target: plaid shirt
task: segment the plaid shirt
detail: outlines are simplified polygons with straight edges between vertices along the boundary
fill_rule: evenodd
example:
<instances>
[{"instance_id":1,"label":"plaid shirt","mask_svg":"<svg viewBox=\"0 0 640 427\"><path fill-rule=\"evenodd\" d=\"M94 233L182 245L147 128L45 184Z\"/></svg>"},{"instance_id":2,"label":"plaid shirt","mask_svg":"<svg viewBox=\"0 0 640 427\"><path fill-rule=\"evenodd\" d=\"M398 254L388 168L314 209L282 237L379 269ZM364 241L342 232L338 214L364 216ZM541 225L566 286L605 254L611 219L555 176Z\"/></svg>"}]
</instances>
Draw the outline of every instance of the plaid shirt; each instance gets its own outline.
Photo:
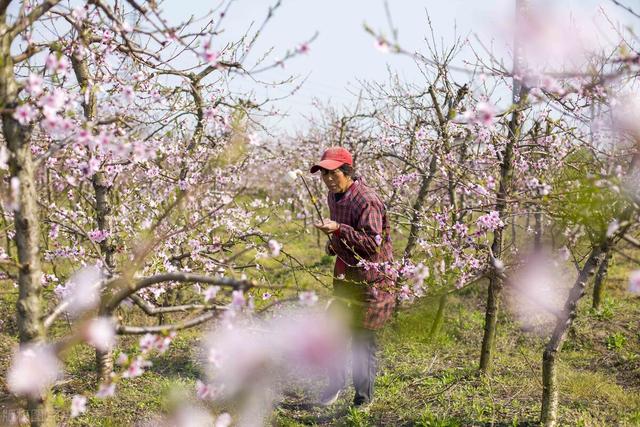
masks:
<instances>
[{"instance_id":1,"label":"plaid shirt","mask_svg":"<svg viewBox=\"0 0 640 427\"><path fill-rule=\"evenodd\" d=\"M391 263L393 259L390 228L386 214L386 208L376 193L359 178L355 178L354 182L338 202L333 194L329 192L328 199L330 218L340 224L339 230L331 235L330 242L331 250L337 257L334 273L334 291L339 296L346 296L362 307L356 318L356 325L369 329L379 329L392 314L396 299L391 291L395 281L394 277L386 272L385 263Z\"/></svg>"}]
</instances>

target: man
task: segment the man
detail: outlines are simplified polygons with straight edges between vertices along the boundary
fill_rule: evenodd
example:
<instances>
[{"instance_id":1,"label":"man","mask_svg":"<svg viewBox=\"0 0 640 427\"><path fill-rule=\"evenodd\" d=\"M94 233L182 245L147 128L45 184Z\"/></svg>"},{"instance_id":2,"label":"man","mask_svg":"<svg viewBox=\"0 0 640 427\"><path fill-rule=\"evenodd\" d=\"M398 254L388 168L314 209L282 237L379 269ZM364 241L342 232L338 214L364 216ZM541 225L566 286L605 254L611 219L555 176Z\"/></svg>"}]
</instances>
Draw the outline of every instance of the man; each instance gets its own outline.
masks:
<instances>
[{"instance_id":1,"label":"man","mask_svg":"<svg viewBox=\"0 0 640 427\"><path fill-rule=\"evenodd\" d=\"M368 405L373 399L373 392L377 366L376 352L377 348L375 333L392 314L395 300L391 290L395 279L385 271L393 259L389 225L385 207L376 193L354 174L353 159L349 151L341 147L332 147L325 151L320 161L311 168L310 173L321 171L323 181L329 190L328 199L331 220L317 221L314 225L329 236L326 248L328 254L337 256L334 271L334 301L331 308L346 308L351 318L352 331L353 379L355 391L354 406ZM339 366L329 374L329 386L321 397L321 404L329 405L335 402L345 384L345 366Z\"/></svg>"}]
</instances>

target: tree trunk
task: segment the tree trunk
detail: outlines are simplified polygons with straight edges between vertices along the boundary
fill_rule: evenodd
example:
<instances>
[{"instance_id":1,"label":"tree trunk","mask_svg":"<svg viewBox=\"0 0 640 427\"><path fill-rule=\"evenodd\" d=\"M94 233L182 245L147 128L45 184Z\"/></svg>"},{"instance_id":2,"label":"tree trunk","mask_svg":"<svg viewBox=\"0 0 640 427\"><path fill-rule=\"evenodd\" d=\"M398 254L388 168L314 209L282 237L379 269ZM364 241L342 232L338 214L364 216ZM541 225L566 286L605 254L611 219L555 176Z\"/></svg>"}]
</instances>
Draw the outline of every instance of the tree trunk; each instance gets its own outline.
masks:
<instances>
[{"instance_id":1,"label":"tree trunk","mask_svg":"<svg viewBox=\"0 0 640 427\"><path fill-rule=\"evenodd\" d=\"M514 109L512 113L508 128L507 143L502 154L501 177L499 188L496 198L495 210L504 218L503 214L507 208L507 198L511 187L513 176L513 167L514 149L519 140L522 123L522 107L526 101L526 88L520 84L519 80L513 79L513 103ZM480 369L482 373L489 373L492 368L493 350L495 346L496 327L499 311L501 293L503 286L502 280L495 272L490 278L485 317L484 333L481 352ZM517 34L514 43L514 75L519 73L524 64L522 49ZM502 258L503 234L503 228L494 231L494 236L491 248L493 255L497 258ZM516 21L517 25L524 18L528 5L528 0L517 0L516 7Z\"/></svg>"},{"instance_id":2,"label":"tree trunk","mask_svg":"<svg viewBox=\"0 0 640 427\"><path fill-rule=\"evenodd\" d=\"M536 211L534 215L535 221L535 226L534 248L537 252L542 249L543 222L542 213L539 209L539 206L536 205Z\"/></svg>"},{"instance_id":3,"label":"tree trunk","mask_svg":"<svg viewBox=\"0 0 640 427\"><path fill-rule=\"evenodd\" d=\"M600 265L595 277L594 283L593 298L592 307L597 310L599 309L604 295L605 282L608 272L609 263L611 258L611 253L609 250L605 255L604 259Z\"/></svg>"},{"instance_id":4,"label":"tree trunk","mask_svg":"<svg viewBox=\"0 0 640 427\"><path fill-rule=\"evenodd\" d=\"M113 235L113 214L110 199L111 187L103 171L97 171L92 178L92 182L95 198L95 219L99 230L106 232L107 237L99 242L100 252L109 276L113 274L115 269ZM90 84L91 80L90 71L85 59L79 55L72 55L71 60L75 75L81 87L86 93L82 104L85 117L88 122L93 122L97 116L97 99L94 91ZM107 380L113 370L112 349L104 351L96 349L96 369L99 380ZM90 35L86 27L80 35L80 39L87 39ZM109 311L100 310L99 316L111 317L113 313Z\"/></svg>"},{"instance_id":5,"label":"tree trunk","mask_svg":"<svg viewBox=\"0 0 640 427\"><path fill-rule=\"evenodd\" d=\"M0 34L4 34L0 40L0 103L3 107L2 114L2 129L9 153L9 162L10 180L19 182L19 193L16 199L16 210L14 214L15 238L19 265L18 280L17 323L21 345L42 341L45 335L42 319L41 281L42 272L39 254L39 217L37 201L37 191L34 173L34 166L30 146L30 130L20 125L12 116L12 109L17 107L18 96L11 55L11 39L6 33L6 24L0 21ZM27 399L27 408L31 426L44 426L53 425L52 416L47 397L48 391L44 391L40 397Z\"/></svg>"},{"instance_id":6,"label":"tree trunk","mask_svg":"<svg viewBox=\"0 0 640 427\"><path fill-rule=\"evenodd\" d=\"M404 258L409 259L416 244L420 229L420 216L424 201L428 193L431 182L436 172L437 160L435 152L430 162L428 175L423 176L417 198L416 199L412 207L411 226L407 242L404 251Z\"/></svg>"},{"instance_id":7,"label":"tree trunk","mask_svg":"<svg viewBox=\"0 0 640 427\"><path fill-rule=\"evenodd\" d=\"M439 299L438 309L430 330L429 334L429 338L434 338L438 333L442 325L444 317L444 310L445 310L448 298L448 293L443 293Z\"/></svg>"},{"instance_id":8,"label":"tree trunk","mask_svg":"<svg viewBox=\"0 0 640 427\"><path fill-rule=\"evenodd\" d=\"M558 393L557 366L558 357L568 332L577 314L577 306L580 299L584 294L585 285L602 257L602 253L607 250L600 246L593 249L589 257L580 272L565 304L562 317L558 319L555 328L551 337L545 348L543 355L543 390L541 416L541 423L546 427L554 427L557 423Z\"/></svg>"}]
</instances>

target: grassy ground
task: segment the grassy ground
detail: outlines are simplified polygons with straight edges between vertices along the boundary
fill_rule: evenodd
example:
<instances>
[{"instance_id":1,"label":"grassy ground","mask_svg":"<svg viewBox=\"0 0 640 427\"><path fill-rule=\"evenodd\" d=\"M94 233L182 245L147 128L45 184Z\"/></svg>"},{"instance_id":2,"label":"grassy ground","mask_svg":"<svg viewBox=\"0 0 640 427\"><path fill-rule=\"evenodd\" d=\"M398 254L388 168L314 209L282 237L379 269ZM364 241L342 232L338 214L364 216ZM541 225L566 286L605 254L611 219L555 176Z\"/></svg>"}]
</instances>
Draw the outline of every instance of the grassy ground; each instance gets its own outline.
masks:
<instances>
[{"instance_id":1,"label":"grassy ground","mask_svg":"<svg viewBox=\"0 0 640 427\"><path fill-rule=\"evenodd\" d=\"M308 391L297 389L286 390L273 412L271 424L275 426L317 425L322 426L392 426L535 425L539 415L541 392L541 361L544 339L522 332L506 312L500 320L494 373L487 377L477 376L477 369L482 332L486 284L480 284L449 297L443 325L436 337L429 334L438 305L435 297L427 298L403 311L380 332L380 370L376 385L376 401L365 411L349 408L353 390L347 390L333 407L323 408L313 405L316 395ZM589 295L582 299L579 317L561 354L561 391L560 424L589 426L640 425L640 299L625 292L627 275L631 267L618 258L610 270L605 303L600 311L593 312ZM72 420L67 417L72 396L79 393L90 395L95 391L94 350L87 346L77 346L67 354L67 367L63 381L56 385L52 397L59 425L122 426L146 423L153 425L154 417L168 410L169 396L181 389L192 390L200 373L196 360L201 329L181 332L166 354L153 359L154 365L143 376L123 382L115 398L107 399L90 398L88 413ZM12 315L16 293L7 292L0 299L0 319L3 323L0 335L0 411L7 400L4 376L12 348L16 342ZM286 247L303 264L314 265L320 275L329 271L331 259L323 259L314 235L308 234L304 244L292 244L292 237L300 232L293 223L278 236ZM263 270L270 281L320 289L321 285L309 275L297 272L295 263L280 265L269 259ZM122 351L133 352L136 346L135 338L123 338L118 346ZM56 325L56 334L62 334L68 326L63 321ZM127 314L133 322L139 319L134 314ZM328 283L326 276L319 275L321 280Z\"/></svg>"}]
</instances>

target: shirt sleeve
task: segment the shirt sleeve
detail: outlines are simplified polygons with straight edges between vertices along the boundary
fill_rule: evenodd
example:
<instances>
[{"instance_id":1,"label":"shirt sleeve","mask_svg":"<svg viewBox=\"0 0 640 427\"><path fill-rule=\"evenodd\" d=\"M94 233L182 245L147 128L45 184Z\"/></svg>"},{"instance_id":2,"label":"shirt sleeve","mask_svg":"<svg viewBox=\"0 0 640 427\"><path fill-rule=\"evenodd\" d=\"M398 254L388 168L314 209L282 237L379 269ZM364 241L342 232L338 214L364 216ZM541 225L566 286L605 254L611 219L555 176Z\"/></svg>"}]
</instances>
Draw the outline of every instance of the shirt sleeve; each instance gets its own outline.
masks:
<instances>
[{"instance_id":1,"label":"shirt sleeve","mask_svg":"<svg viewBox=\"0 0 640 427\"><path fill-rule=\"evenodd\" d=\"M379 244L382 242L384 207L380 201L367 201L360 213L357 224L354 228L347 224L341 223L338 232L334 234L335 238L339 239L349 250L364 258L368 258L379 250Z\"/></svg>"}]
</instances>

